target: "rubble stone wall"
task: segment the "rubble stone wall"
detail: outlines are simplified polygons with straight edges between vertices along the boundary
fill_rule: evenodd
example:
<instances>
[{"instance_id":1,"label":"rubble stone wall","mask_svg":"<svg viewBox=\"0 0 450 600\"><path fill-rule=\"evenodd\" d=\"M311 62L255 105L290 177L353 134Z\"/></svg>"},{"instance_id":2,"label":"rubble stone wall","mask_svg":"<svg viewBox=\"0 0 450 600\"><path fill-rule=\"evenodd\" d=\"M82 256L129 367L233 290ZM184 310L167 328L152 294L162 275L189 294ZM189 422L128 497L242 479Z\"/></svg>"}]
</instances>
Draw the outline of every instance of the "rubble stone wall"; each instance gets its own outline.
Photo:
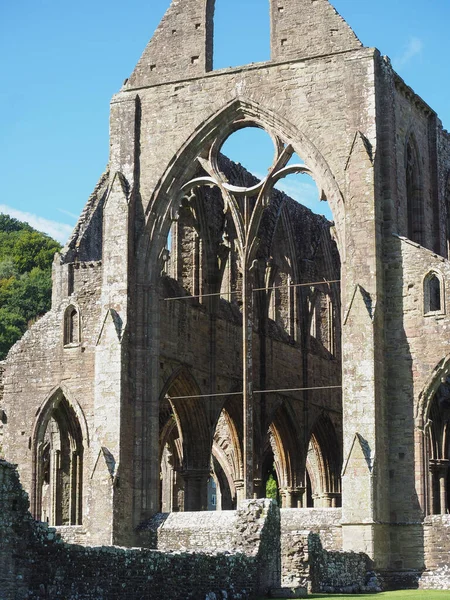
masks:
<instances>
[{"instance_id":1,"label":"rubble stone wall","mask_svg":"<svg viewBox=\"0 0 450 600\"><path fill-rule=\"evenodd\" d=\"M424 526L425 571L420 580L420 587L424 589L437 589L448 590L450 578L449 552L450 544L450 515L434 515L426 518Z\"/></svg>"},{"instance_id":2,"label":"rubble stone wall","mask_svg":"<svg viewBox=\"0 0 450 600\"><path fill-rule=\"evenodd\" d=\"M33 520L28 511L28 498L21 485L14 466L2 460L0 464L0 587L2 600L14 600L63 597L84 600L140 600L144 597L150 599L183 600L210 597L234 599L252 597L256 593L264 593L269 585L268 573L274 573L268 567L268 560L274 564L279 534L278 510L268 501L250 501L237 515L236 524L241 534L241 548L233 553L193 552L163 552L152 549L108 547L86 547L68 544L60 540L55 529Z\"/></svg>"},{"instance_id":3,"label":"rubble stone wall","mask_svg":"<svg viewBox=\"0 0 450 600\"><path fill-rule=\"evenodd\" d=\"M324 588L335 591L353 586L360 589L365 585L366 571L366 558L359 554L341 552L342 546L342 529L340 523L342 515L341 509L281 509L281 549L282 585L288 587L307 587L311 591L324 591Z\"/></svg>"}]
</instances>

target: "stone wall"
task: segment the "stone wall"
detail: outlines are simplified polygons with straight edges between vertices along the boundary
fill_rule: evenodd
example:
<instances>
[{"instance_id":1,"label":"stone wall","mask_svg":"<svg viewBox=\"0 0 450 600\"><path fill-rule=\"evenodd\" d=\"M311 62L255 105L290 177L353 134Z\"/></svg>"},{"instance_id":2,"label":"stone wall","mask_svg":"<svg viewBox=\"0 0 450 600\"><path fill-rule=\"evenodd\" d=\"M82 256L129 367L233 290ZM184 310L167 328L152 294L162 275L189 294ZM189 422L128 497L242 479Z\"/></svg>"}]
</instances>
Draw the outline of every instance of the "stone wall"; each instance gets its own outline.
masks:
<instances>
[{"instance_id":1,"label":"stone wall","mask_svg":"<svg viewBox=\"0 0 450 600\"><path fill-rule=\"evenodd\" d=\"M340 524L342 513L341 509L281 509L281 578L283 587L306 587L312 592L343 592L348 593L367 590L372 592L379 582L372 581L368 573L370 566L367 555L360 553L342 552L342 529Z\"/></svg>"},{"instance_id":2,"label":"stone wall","mask_svg":"<svg viewBox=\"0 0 450 600\"><path fill-rule=\"evenodd\" d=\"M3 409L3 392L4 388L3 383L3 378L5 363L4 361L0 361L0 457L4 456L3 455L3 449L2 445L3 437L3 428L6 420L6 416Z\"/></svg>"},{"instance_id":3,"label":"stone wall","mask_svg":"<svg viewBox=\"0 0 450 600\"><path fill-rule=\"evenodd\" d=\"M195 477L210 475L210 426L223 408L224 397L242 389L240 312L223 301L219 311L184 301L163 305L161 278L168 234L180 210L181 190L199 170L198 156L206 157L245 122L265 129L285 148L291 147L305 161L334 215L333 235L342 259L337 309L342 308L342 363L311 340L308 302L297 303L300 337L290 342L281 327L288 303L281 303L280 320L269 323L267 335L255 329L253 377L254 390L342 385L342 393L304 389L289 412L289 396L255 397L255 431L267 432L272 416L279 435L286 481L279 482L295 507L305 483L305 460L313 422L324 412L332 413L339 439L339 467L344 464L342 480L325 492L342 493L342 548L367 552L379 569L410 573L444 568L428 544L438 530L422 528L423 515L430 513L430 490L425 438L430 402L441 378L450 374L448 234L450 141L432 110L406 86L374 48L363 48L326 0L272 2L272 61L212 72L212 3L205 0L174 0L132 76L111 102L110 172L100 180L63 255L54 262L53 310L37 322L10 351L3 379L2 443L10 459L18 463L25 488L31 491L34 515L45 518L41 506L44 460L38 451L57 401L80 430L78 491L82 501L72 498L82 516L71 520L86 527L86 543L134 543L134 529L160 510L161 433L179 404L181 435L171 441L184 449L177 470L195 491ZM324 565L319 576L334 588L347 587L348 579L334 577L350 571L360 578L362 557L337 555L339 527L296 522L282 543L293 569L310 569L311 547ZM408 187L405 164L409 138L414 140L420 165L423 214L422 247L408 239ZM299 271L298 283L327 280L332 273L322 267L331 261L330 244L320 247L306 239L297 256L284 255ZM442 283L442 310L424 314L423 280L432 268ZM245 446L242 407L227 398L229 413L235 413L236 467L230 478L235 486L242 481L240 450ZM169 546L182 531L181 544L198 548L209 533L200 526L197 538L178 518L165 532ZM73 305L79 310L81 337L78 344L64 343L66 310ZM283 215L296 233L293 242L319 222L298 211ZM221 234L210 261L217 276L224 258ZM205 484L188 508L205 507ZM203 242L210 240L211 220L205 217L208 227L199 224ZM161 408L169 391L173 402L166 415ZM254 448L264 449L266 440L254 438ZM73 536L69 530L62 533L81 541L81 529ZM323 550L311 542L319 534ZM248 532L257 526L249 515ZM194 496L187 483L185 497ZM224 533L231 525L224 516ZM188 269L181 280L192 279Z\"/></svg>"},{"instance_id":4,"label":"stone wall","mask_svg":"<svg viewBox=\"0 0 450 600\"><path fill-rule=\"evenodd\" d=\"M307 539L310 565L310 588L312 592L341 593L376 592L381 591L381 585L374 573L370 571L372 564L368 556L364 553L328 551L323 548L319 534L310 532Z\"/></svg>"},{"instance_id":5,"label":"stone wall","mask_svg":"<svg viewBox=\"0 0 450 600\"><path fill-rule=\"evenodd\" d=\"M287 587L298 586L311 588L311 559L308 546L309 535L313 532L319 538L324 548L328 550L340 550L342 546L342 532L340 524L342 510L338 509L281 509L281 573L282 585Z\"/></svg>"},{"instance_id":6,"label":"stone wall","mask_svg":"<svg viewBox=\"0 0 450 600\"><path fill-rule=\"evenodd\" d=\"M424 589L439 589L446 590L450 589L450 570L449 559L450 537L450 515L434 515L426 518L424 525L424 547L425 571L420 579L420 587Z\"/></svg>"},{"instance_id":7,"label":"stone wall","mask_svg":"<svg viewBox=\"0 0 450 600\"><path fill-rule=\"evenodd\" d=\"M145 544L163 551L206 551L210 552L217 551L232 551L232 541L236 534L237 511L212 511L210 512L179 512L162 515L158 515L147 524L145 528L141 528L141 537ZM152 535L155 530L155 536Z\"/></svg>"},{"instance_id":8,"label":"stone wall","mask_svg":"<svg viewBox=\"0 0 450 600\"><path fill-rule=\"evenodd\" d=\"M163 552L149 549L109 547L85 547L67 544L60 539L55 530L33 520L28 511L28 499L20 484L15 467L1 459L0 464L0 587L2 600L14 600L63 597L84 600L139 600L143 597L150 599L182 600L203 598L212 592L216 598L242 598L253 597L255 593L264 593L271 583L278 548L279 530L278 510L268 501L250 501L242 511L236 514L235 526L241 531L240 546L234 553L190 552Z\"/></svg>"}]
</instances>

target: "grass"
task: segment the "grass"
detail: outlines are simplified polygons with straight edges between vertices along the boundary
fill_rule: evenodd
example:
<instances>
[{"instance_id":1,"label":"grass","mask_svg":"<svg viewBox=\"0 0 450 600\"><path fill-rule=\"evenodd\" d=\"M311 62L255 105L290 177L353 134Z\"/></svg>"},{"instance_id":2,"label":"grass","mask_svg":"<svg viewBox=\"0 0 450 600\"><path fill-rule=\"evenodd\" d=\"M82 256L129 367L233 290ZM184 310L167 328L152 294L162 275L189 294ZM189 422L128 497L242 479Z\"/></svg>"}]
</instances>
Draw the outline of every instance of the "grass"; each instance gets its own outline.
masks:
<instances>
[{"instance_id":1,"label":"grass","mask_svg":"<svg viewBox=\"0 0 450 600\"><path fill-rule=\"evenodd\" d=\"M351 599L356 600L360 599L368 600L369 598L373 598L373 600L445 600L450 600L450 590L445 591L425 590L407 590L401 591L385 592L377 594L356 594L346 595L324 594L313 594L307 597L312 600L326 598L330 600L347 600Z\"/></svg>"},{"instance_id":2,"label":"grass","mask_svg":"<svg viewBox=\"0 0 450 600\"><path fill-rule=\"evenodd\" d=\"M385 592L377 594L363 594L339 595L313 594L310 598L325 598L337 600L342 600L350 598L367 600L371 595L374 599L385 600L444 600L445 598L450 600L450 591L420 590L405 590L403 591L399 591Z\"/></svg>"}]
</instances>

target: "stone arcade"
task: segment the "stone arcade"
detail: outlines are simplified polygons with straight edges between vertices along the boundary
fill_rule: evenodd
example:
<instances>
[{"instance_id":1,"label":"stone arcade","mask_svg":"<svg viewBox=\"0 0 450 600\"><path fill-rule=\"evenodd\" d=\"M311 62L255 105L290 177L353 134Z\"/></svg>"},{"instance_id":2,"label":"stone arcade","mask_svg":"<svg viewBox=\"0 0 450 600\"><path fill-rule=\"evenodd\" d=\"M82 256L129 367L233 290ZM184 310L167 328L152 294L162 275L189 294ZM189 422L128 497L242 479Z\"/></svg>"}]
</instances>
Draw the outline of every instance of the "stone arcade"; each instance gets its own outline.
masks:
<instances>
[{"instance_id":1,"label":"stone arcade","mask_svg":"<svg viewBox=\"0 0 450 600\"><path fill-rule=\"evenodd\" d=\"M148 546L164 550L231 550L221 532L245 499L264 498L268 481L275 481L282 506L280 585L305 584L303 569L310 540L352 564L363 553L386 586L450 587L447 559L450 548L449 416L450 412L450 137L431 108L408 87L376 49L364 47L327 0L270 0L272 58L268 62L217 71L212 70L214 0L174 0L135 69L111 103L110 160L66 247L54 261L52 309L14 346L0 369L1 443L4 458L16 464L34 517L56 527L65 540L84 545ZM267 176L261 181L220 153L230 135L248 126L265 130L274 141L275 157ZM274 188L282 178L299 173L309 173L333 213L332 224ZM217 512L196 515L216 503ZM319 590L321 583L311 575L309 584Z\"/></svg>"}]
</instances>

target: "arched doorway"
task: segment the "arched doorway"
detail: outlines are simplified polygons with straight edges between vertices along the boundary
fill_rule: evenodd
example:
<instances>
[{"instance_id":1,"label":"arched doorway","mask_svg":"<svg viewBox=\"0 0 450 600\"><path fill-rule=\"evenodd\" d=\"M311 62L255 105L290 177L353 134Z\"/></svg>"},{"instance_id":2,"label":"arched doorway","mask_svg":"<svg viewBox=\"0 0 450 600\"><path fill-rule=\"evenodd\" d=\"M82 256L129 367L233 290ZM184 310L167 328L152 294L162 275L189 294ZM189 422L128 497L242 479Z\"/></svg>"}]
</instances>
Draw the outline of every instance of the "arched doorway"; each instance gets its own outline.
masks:
<instances>
[{"instance_id":1,"label":"arched doorway","mask_svg":"<svg viewBox=\"0 0 450 600\"><path fill-rule=\"evenodd\" d=\"M58 390L47 403L41 411L35 430L33 444L34 451L33 470L34 474L33 507L34 517L55 526L82 525L83 456L84 450L82 429L77 414L62 391Z\"/></svg>"},{"instance_id":2,"label":"arched doorway","mask_svg":"<svg viewBox=\"0 0 450 600\"><path fill-rule=\"evenodd\" d=\"M157 273L148 288L153 295L148 303L162 308L151 313L157 334L150 340L153 380L168 356L173 363L189 364L199 381L203 381L205 394L219 392L219 388L209 384L217 373L217 363L210 360L216 351L217 320L227 321L222 330L234 344L239 335L240 348L226 355L230 368L222 378L220 391L229 386L226 374L242 375L243 401L240 411L243 416L242 454L252 460L241 460L248 475L243 476L246 498L259 492L260 481L254 483L255 471L261 471L261 464L250 446L261 448L260 440L251 440L255 421L261 417L259 425L262 438L269 422L262 415L267 414L264 396L247 402L245 390L264 388L263 371L267 365L260 369L260 381L250 381L252 365L244 365L243 356L257 364L263 353L251 355L251 343L244 343L244 331L250 332L249 312L258 310L259 295L271 296L266 304L273 317L267 334L277 343L289 345L298 353L299 296L296 292L297 286L329 287L329 280L339 283L339 270L334 277L322 269L329 257L319 244L326 238L333 251L343 213L342 196L323 160L303 136L299 135L299 150L307 163L290 163L296 151L286 140L297 139L288 133L289 126L269 119L264 123L266 115L247 103L236 102L205 124L202 134L187 143L160 182L148 214L158 228L142 244L141 256L145 257L143 279ZM314 222L319 234L303 240L292 236L280 261L274 261L276 248L271 245L274 225L280 217L289 222L290 214L284 212L285 197L273 190L279 181L295 173L309 174L317 183L321 200L328 198L336 216L336 226L331 237L331 224L324 217L317 219L305 209L292 208L300 223ZM264 129L274 141L275 157L267 178L255 183L256 178L235 164L228 164L219 151L231 134L245 128ZM289 383L281 379L272 387L297 388L310 374L305 369ZM227 168L241 179L237 186L222 181ZM294 273L299 255L308 268L299 277ZM196 370L199 359L198 348L209 373L198 375ZM338 369L327 368L331 384L340 384ZM206 324L211 335L203 347L197 342L200 331L206 331ZM331 341L326 338L328 354L317 350L318 359L332 360L330 349ZM183 440L183 465L185 461L184 450L187 446L183 419L180 414ZM244 217L251 228L251 239L245 232L241 222ZM304 245L303 253L291 252L290 244ZM318 255L320 263L319 276L311 266ZM268 274L267 282L260 283L256 273ZM212 302L220 303L220 310L211 310ZM148 268L149 263L162 265L163 269ZM257 331L259 320L254 318L252 331ZM165 274L161 282L158 278L162 270ZM239 357L236 365L230 357ZM181 353L189 360L178 359ZM268 252L260 253L264 245ZM258 246L259 236L264 239ZM219 299L211 300L216 293Z\"/></svg>"},{"instance_id":3,"label":"arched doorway","mask_svg":"<svg viewBox=\"0 0 450 600\"><path fill-rule=\"evenodd\" d=\"M322 507L341 507L341 480L340 476L342 467L342 452L333 423L327 415L323 414L317 420L312 431L308 448L306 467L307 477L307 506Z\"/></svg>"},{"instance_id":4,"label":"arched doorway","mask_svg":"<svg viewBox=\"0 0 450 600\"><path fill-rule=\"evenodd\" d=\"M432 514L447 514L450 509L450 425L450 376L443 378L431 401L428 417L428 421L425 428L426 434L426 447L429 477L428 512Z\"/></svg>"},{"instance_id":5,"label":"arched doorway","mask_svg":"<svg viewBox=\"0 0 450 600\"><path fill-rule=\"evenodd\" d=\"M160 397L160 441L159 445L160 469L160 509L164 512L206 510L208 503L207 496L208 482L211 472L210 466L212 439L204 400L197 384L187 368L181 367L174 372L165 385Z\"/></svg>"}]
</instances>

